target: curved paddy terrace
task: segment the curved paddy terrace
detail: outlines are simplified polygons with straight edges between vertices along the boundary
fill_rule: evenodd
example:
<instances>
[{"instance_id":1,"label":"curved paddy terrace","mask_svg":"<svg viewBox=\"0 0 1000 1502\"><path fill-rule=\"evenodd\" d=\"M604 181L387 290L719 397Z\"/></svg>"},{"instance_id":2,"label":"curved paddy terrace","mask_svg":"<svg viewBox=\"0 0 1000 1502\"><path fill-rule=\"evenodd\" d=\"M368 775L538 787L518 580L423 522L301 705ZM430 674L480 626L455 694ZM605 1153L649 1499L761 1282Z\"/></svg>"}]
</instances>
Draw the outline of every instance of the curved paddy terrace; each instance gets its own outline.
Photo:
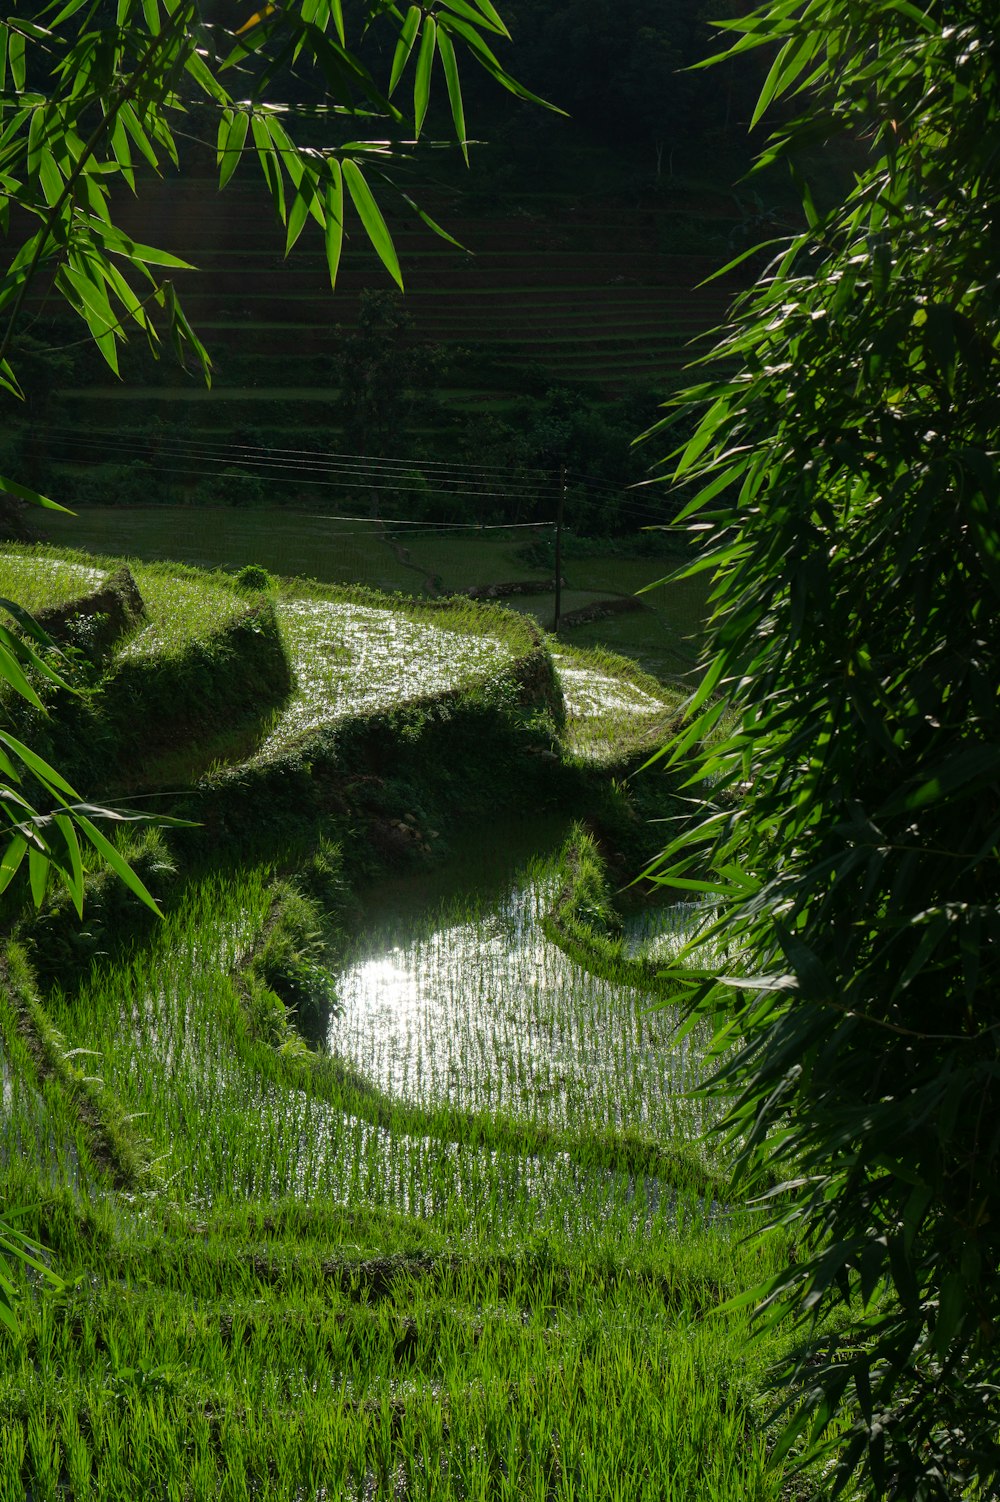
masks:
<instances>
[{"instance_id":1,"label":"curved paddy terrace","mask_svg":"<svg viewBox=\"0 0 1000 1502\"><path fill-rule=\"evenodd\" d=\"M453 690L472 679L488 677L514 660L514 648L504 638L450 630L407 617L396 610L328 600L282 598L278 605L278 618L297 684L289 702L279 713L256 755L265 758L286 749L291 743L337 719Z\"/></svg>"},{"instance_id":2,"label":"curved paddy terrace","mask_svg":"<svg viewBox=\"0 0 1000 1502\"><path fill-rule=\"evenodd\" d=\"M517 613L459 600L440 609L396 596L392 604L364 603L343 592L289 581L273 597L281 635L293 675L293 691L266 725L251 758L257 762L279 755L304 738L350 716L386 710L496 679L536 642L531 625ZM607 764L661 740L683 697L622 658L597 650L575 650L553 640L551 655L566 707L565 741L568 752L592 763ZM119 661L151 660L209 639L246 615L255 597L237 589L231 574L205 572L182 565L128 561L147 609L144 623L121 642L114 654ZM0 552L0 595L16 599L35 611L63 605L100 588L122 560L66 558L45 549L9 548Z\"/></svg>"},{"instance_id":3,"label":"curved paddy terrace","mask_svg":"<svg viewBox=\"0 0 1000 1502\"><path fill-rule=\"evenodd\" d=\"M672 692L606 653L559 651L568 728L558 732L545 642L532 624L504 610L454 601L435 607L301 583L247 595L226 575L135 565L149 618L122 640L92 701L97 728L111 688L163 674L171 693L124 700L123 716L173 715L192 695L207 703L207 719L174 729L198 743L225 719L212 695L235 673L256 693L258 626L285 671L271 721L256 703L254 767L230 757L231 778L206 776L190 791L197 826L147 831L126 847L166 915L139 923L114 880L92 879L82 924L53 898L0 961L0 1195L26 1210L18 1224L64 1281L55 1298L24 1296L0 1376L0 1497L312 1502L471 1502L475 1499L611 1502L792 1502L784 1477L770 1466L764 1368L778 1357L772 1341L749 1342L750 1313L736 1303L705 1319L777 1264L727 1194L723 1160L699 1141L709 1107L689 1095L704 1066L696 1031L679 1042L667 983L655 993L641 963L661 940L659 924L632 933L620 968L560 936L605 914L566 851L574 813L626 835L642 821L620 774L677 710ZM95 588L110 565L0 553L0 590L44 608ZM701 914L695 904L672 914L671 942L680 942Z\"/></svg>"}]
</instances>

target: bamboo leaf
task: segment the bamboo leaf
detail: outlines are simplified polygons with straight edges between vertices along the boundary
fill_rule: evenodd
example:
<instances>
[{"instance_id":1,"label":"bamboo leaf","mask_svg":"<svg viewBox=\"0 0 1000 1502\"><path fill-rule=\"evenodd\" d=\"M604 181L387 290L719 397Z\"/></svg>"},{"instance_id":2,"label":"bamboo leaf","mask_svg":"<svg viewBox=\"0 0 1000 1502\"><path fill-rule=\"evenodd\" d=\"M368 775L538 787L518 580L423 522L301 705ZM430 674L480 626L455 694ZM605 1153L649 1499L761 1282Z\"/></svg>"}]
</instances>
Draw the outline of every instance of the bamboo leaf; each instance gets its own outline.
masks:
<instances>
[{"instance_id":1,"label":"bamboo leaf","mask_svg":"<svg viewBox=\"0 0 1000 1502\"><path fill-rule=\"evenodd\" d=\"M336 33L341 46L346 48L346 38L345 25L342 4L342 0L331 0L331 9L333 16Z\"/></svg>"},{"instance_id":2,"label":"bamboo leaf","mask_svg":"<svg viewBox=\"0 0 1000 1502\"><path fill-rule=\"evenodd\" d=\"M466 165L468 165L467 133L458 67L453 44L443 25L438 27L438 47L443 66L456 134Z\"/></svg>"},{"instance_id":3,"label":"bamboo leaf","mask_svg":"<svg viewBox=\"0 0 1000 1502\"><path fill-rule=\"evenodd\" d=\"M315 180L309 175L303 174L294 194L288 216L285 250L286 258L297 241L308 217L313 212L318 191Z\"/></svg>"},{"instance_id":4,"label":"bamboo leaf","mask_svg":"<svg viewBox=\"0 0 1000 1502\"><path fill-rule=\"evenodd\" d=\"M10 29L8 33L7 58L10 70L11 77L15 91L19 93L23 92L25 87L25 38L20 32Z\"/></svg>"},{"instance_id":5,"label":"bamboo leaf","mask_svg":"<svg viewBox=\"0 0 1000 1502\"><path fill-rule=\"evenodd\" d=\"M436 46L437 28L433 16L427 15L424 19L419 52L415 71L413 96L415 137L419 137L429 104L431 73Z\"/></svg>"},{"instance_id":6,"label":"bamboo leaf","mask_svg":"<svg viewBox=\"0 0 1000 1502\"><path fill-rule=\"evenodd\" d=\"M68 514L73 514L70 510L47 497L6 476L0 475L0 489L32 504Z\"/></svg>"},{"instance_id":7,"label":"bamboo leaf","mask_svg":"<svg viewBox=\"0 0 1000 1502\"><path fill-rule=\"evenodd\" d=\"M422 12L419 5L413 3L408 11L395 48L388 90L390 99L398 84L410 55L419 28Z\"/></svg>"},{"instance_id":8,"label":"bamboo leaf","mask_svg":"<svg viewBox=\"0 0 1000 1502\"><path fill-rule=\"evenodd\" d=\"M324 201L325 222L324 227L325 250L331 283L331 287L335 287L343 243L344 199L343 190L343 177L340 164L332 158L329 164L331 177L331 181L326 189Z\"/></svg>"},{"instance_id":9,"label":"bamboo leaf","mask_svg":"<svg viewBox=\"0 0 1000 1502\"><path fill-rule=\"evenodd\" d=\"M92 821L84 815L77 814L77 824L110 868L137 897L158 916L163 917L159 907L140 879L117 849L112 845Z\"/></svg>"},{"instance_id":10,"label":"bamboo leaf","mask_svg":"<svg viewBox=\"0 0 1000 1502\"><path fill-rule=\"evenodd\" d=\"M75 826L71 817L66 814L54 814L54 822L63 838L69 858L69 871L63 870L64 881L73 901L78 917L82 918L84 899L84 876L81 853Z\"/></svg>"},{"instance_id":11,"label":"bamboo leaf","mask_svg":"<svg viewBox=\"0 0 1000 1502\"><path fill-rule=\"evenodd\" d=\"M239 163L249 128L249 113L244 110L236 110L233 114L226 137L224 150L220 166L219 185L220 191L229 182Z\"/></svg>"},{"instance_id":12,"label":"bamboo leaf","mask_svg":"<svg viewBox=\"0 0 1000 1502\"><path fill-rule=\"evenodd\" d=\"M348 157L342 164L343 177L352 201L373 246L388 271L402 291L403 282L394 246L387 227L358 164Z\"/></svg>"},{"instance_id":13,"label":"bamboo leaf","mask_svg":"<svg viewBox=\"0 0 1000 1502\"><path fill-rule=\"evenodd\" d=\"M29 883L33 902L36 907L40 907L44 901L48 885L50 870L50 860L48 856L33 845L28 848L29 870Z\"/></svg>"},{"instance_id":14,"label":"bamboo leaf","mask_svg":"<svg viewBox=\"0 0 1000 1502\"><path fill-rule=\"evenodd\" d=\"M285 223L286 217L283 177L276 153L265 118L260 114L255 112L251 118L251 128L260 166L268 188L282 223Z\"/></svg>"},{"instance_id":15,"label":"bamboo leaf","mask_svg":"<svg viewBox=\"0 0 1000 1502\"><path fill-rule=\"evenodd\" d=\"M16 834L6 843L0 863L0 892L6 890L20 868L28 848L27 842L21 834Z\"/></svg>"}]
</instances>

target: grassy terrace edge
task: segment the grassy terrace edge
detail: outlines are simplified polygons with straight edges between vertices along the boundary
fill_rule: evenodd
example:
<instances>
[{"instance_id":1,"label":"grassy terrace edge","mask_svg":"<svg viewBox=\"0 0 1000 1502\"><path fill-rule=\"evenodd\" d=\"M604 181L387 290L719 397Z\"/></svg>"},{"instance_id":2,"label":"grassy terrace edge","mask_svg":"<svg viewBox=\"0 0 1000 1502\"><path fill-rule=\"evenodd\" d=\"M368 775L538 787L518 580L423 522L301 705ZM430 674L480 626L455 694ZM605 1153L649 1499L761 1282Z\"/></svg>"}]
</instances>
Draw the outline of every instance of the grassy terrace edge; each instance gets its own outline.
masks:
<instances>
[{"instance_id":1,"label":"grassy terrace edge","mask_svg":"<svg viewBox=\"0 0 1000 1502\"><path fill-rule=\"evenodd\" d=\"M652 1497L775 1502L798 1494L766 1467L769 1432L762 1390L771 1347L748 1348L746 1311L708 1318L775 1259L717 1204L721 1183L693 1143L656 1141L638 1131L563 1131L510 1116L401 1106L334 1059L309 1051L290 1024L267 953L303 954L318 913L341 934L354 923L357 884L401 863L419 869L444 855L452 827L508 806L539 813L585 805L593 868L576 856L550 918L566 946L590 932L589 965L603 963L596 912L612 884L606 851L640 861L650 812L671 795L666 780L618 779L643 754L644 736L621 739L626 764L577 756L562 735L562 704L546 638L526 618L462 601L425 603L284 583L266 600L246 603L219 631L195 632L178 661L189 665L251 624L277 623L286 593L396 611L456 634L504 632L511 649L501 669L315 730L278 757L204 769L168 806L201 819L200 827L132 837L131 854L171 916L218 878L241 882L248 901L216 992L227 1049L271 1089L418 1142L432 1138L490 1158L544 1159L586 1173L661 1178L673 1191L659 1240L637 1231L621 1245L599 1224L586 1247L537 1229L514 1243L460 1208L439 1217L261 1194L216 1209L176 1196L150 1163L142 1119L128 1120L112 1085L72 1042L85 977L122 974L158 933L105 876L92 875L86 922L60 952L70 914L57 901L20 935L64 974L66 995L36 987L16 949L1 980L0 1046L50 1112L2 1173L5 1192L31 1207L22 1222L71 1281L57 1297L25 1304L22 1335L0 1362L0 1496L68 1499L176 1496L180 1502L387 1496L423 1499L578 1497ZM58 1142L76 1145L79 1181L52 1178L44 1155ZM623 681L645 693L652 682L622 669ZM197 732L225 745L210 719ZM147 787L166 761L150 759Z\"/></svg>"}]
</instances>

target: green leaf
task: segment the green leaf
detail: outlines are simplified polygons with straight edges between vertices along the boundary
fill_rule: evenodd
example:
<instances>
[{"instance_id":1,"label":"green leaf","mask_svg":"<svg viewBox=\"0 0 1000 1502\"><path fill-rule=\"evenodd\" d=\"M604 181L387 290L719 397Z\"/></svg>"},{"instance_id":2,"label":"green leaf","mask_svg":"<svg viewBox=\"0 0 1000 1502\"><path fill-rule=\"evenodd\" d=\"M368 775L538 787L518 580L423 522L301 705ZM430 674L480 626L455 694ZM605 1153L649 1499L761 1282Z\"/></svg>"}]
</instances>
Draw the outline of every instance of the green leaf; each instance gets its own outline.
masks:
<instances>
[{"instance_id":1,"label":"green leaf","mask_svg":"<svg viewBox=\"0 0 1000 1502\"><path fill-rule=\"evenodd\" d=\"M32 898L36 907L41 907L45 897L48 884L50 868L50 861L48 856L31 844L28 851L29 865L29 880Z\"/></svg>"},{"instance_id":2,"label":"green leaf","mask_svg":"<svg viewBox=\"0 0 1000 1502\"><path fill-rule=\"evenodd\" d=\"M334 20L335 27L339 41L342 47L346 46L346 36L344 19L342 5L342 0L331 0L331 8Z\"/></svg>"},{"instance_id":3,"label":"green leaf","mask_svg":"<svg viewBox=\"0 0 1000 1502\"><path fill-rule=\"evenodd\" d=\"M402 291L403 282L394 246L385 222L357 163L351 159L345 159L342 165L343 176L352 201L373 246L388 271Z\"/></svg>"},{"instance_id":4,"label":"green leaf","mask_svg":"<svg viewBox=\"0 0 1000 1502\"><path fill-rule=\"evenodd\" d=\"M820 44L820 35L808 33L804 36L790 39L781 49L773 62L762 88L750 122L751 130L757 125L770 104L788 90L792 83L815 53Z\"/></svg>"},{"instance_id":5,"label":"green leaf","mask_svg":"<svg viewBox=\"0 0 1000 1502\"><path fill-rule=\"evenodd\" d=\"M115 374L119 374L117 347L114 330L119 322L112 311L105 295L97 288L86 274L70 264L65 264L58 271L56 281L57 285L87 323L94 341L109 366Z\"/></svg>"},{"instance_id":6,"label":"green leaf","mask_svg":"<svg viewBox=\"0 0 1000 1502\"><path fill-rule=\"evenodd\" d=\"M8 33L7 58L15 91L19 93L24 91L25 85L25 38L21 33L11 29Z\"/></svg>"},{"instance_id":7,"label":"green leaf","mask_svg":"<svg viewBox=\"0 0 1000 1502\"><path fill-rule=\"evenodd\" d=\"M413 96L415 137L419 137L429 104L431 73L436 46L437 28L433 16L427 15L424 19L419 52L415 71Z\"/></svg>"},{"instance_id":8,"label":"green leaf","mask_svg":"<svg viewBox=\"0 0 1000 1502\"><path fill-rule=\"evenodd\" d=\"M39 710L44 707L35 690L23 672L13 652L6 643L0 650L0 677L22 698Z\"/></svg>"},{"instance_id":9,"label":"green leaf","mask_svg":"<svg viewBox=\"0 0 1000 1502\"><path fill-rule=\"evenodd\" d=\"M324 227L325 250L331 283L331 287L335 287L343 243L343 225L344 211L343 178L340 164L332 158L329 165L332 180L326 189L324 199L325 222Z\"/></svg>"},{"instance_id":10,"label":"green leaf","mask_svg":"<svg viewBox=\"0 0 1000 1502\"><path fill-rule=\"evenodd\" d=\"M219 184L220 190L226 186L238 166L249 128L249 116L246 110L236 110L233 115L227 133L220 166Z\"/></svg>"},{"instance_id":11,"label":"green leaf","mask_svg":"<svg viewBox=\"0 0 1000 1502\"><path fill-rule=\"evenodd\" d=\"M26 164L29 176L37 175L46 137L46 112L43 106L39 106L31 111L27 147Z\"/></svg>"},{"instance_id":12,"label":"green leaf","mask_svg":"<svg viewBox=\"0 0 1000 1502\"><path fill-rule=\"evenodd\" d=\"M317 193L316 184L308 179L303 179L302 183L296 190L289 209L285 249L285 257L289 254L300 236L306 221L313 209Z\"/></svg>"},{"instance_id":13,"label":"green leaf","mask_svg":"<svg viewBox=\"0 0 1000 1502\"><path fill-rule=\"evenodd\" d=\"M156 170L159 165L157 155L142 124L139 119L134 108L130 102L125 102L119 112L119 116L132 140L148 163Z\"/></svg>"},{"instance_id":14,"label":"green leaf","mask_svg":"<svg viewBox=\"0 0 1000 1502\"><path fill-rule=\"evenodd\" d=\"M20 834L15 834L5 845L0 863L0 892L6 890L20 868L28 848L27 840Z\"/></svg>"},{"instance_id":15,"label":"green leaf","mask_svg":"<svg viewBox=\"0 0 1000 1502\"><path fill-rule=\"evenodd\" d=\"M184 69L195 81L206 96L216 102L225 106L230 103L229 96L207 65L197 49L191 48L184 53Z\"/></svg>"},{"instance_id":16,"label":"green leaf","mask_svg":"<svg viewBox=\"0 0 1000 1502\"><path fill-rule=\"evenodd\" d=\"M6 476L0 475L0 489L32 504L68 514L74 514L66 507Z\"/></svg>"},{"instance_id":17,"label":"green leaf","mask_svg":"<svg viewBox=\"0 0 1000 1502\"><path fill-rule=\"evenodd\" d=\"M438 12L438 20L439 26L448 24L448 11L460 16L474 27L480 29L487 20L487 29L496 34L510 36L506 31L488 23L487 19L479 9L469 0L441 0L444 10Z\"/></svg>"},{"instance_id":18,"label":"green leaf","mask_svg":"<svg viewBox=\"0 0 1000 1502\"><path fill-rule=\"evenodd\" d=\"M135 193L135 178L132 163L131 150L127 133L120 117L116 115L110 139L111 151L121 170L121 175Z\"/></svg>"},{"instance_id":19,"label":"green leaf","mask_svg":"<svg viewBox=\"0 0 1000 1502\"><path fill-rule=\"evenodd\" d=\"M450 38L443 25L438 28L438 48L445 74L447 87L456 134L464 158L468 166L467 135L462 95L455 51Z\"/></svg>"},{"instance_id":20,"label":"green leaf","mask_svg":"<svg viewBox=\"0 0 1000 1502\"><path fill-rule=\"evenodd\" d=\"M388 91L390 99L398 84L410 55L418 31L422 13L420 6L413 3L408 11L395 48Z\"/></svg>"},{"instance_id":21,"label":"green leaf","mask_svg":"<svg viewBox=\"0 0 1000 1502\"><path fill-rule=\"evenodd\" d=\"M402 193L401 197L413 210L424 224L435 234L469 255L474 254L471 250L454 237L430 216L406 193Z\"/></svg>"},{"instance_id":22,"label":"green leaf","mask_svg":"<svg viewBox=\"0 0 1000 1502\"><path fill-rule=\"evenodd\" d=\"M65 884L73 901L78 917L82 918L84 901L84 874L78 838L72 818L66 814L54 814L54 822L63 838L69 858L69 870L63 872Z\"/></svg>"},{"instance_id":23,"label":"green leaf","mask_svg":"<svg viewBox=\"0 0 1000 1502\"><path fill-rule=\"evenodd\" d=\"M222 111L217 131L216 150L216 163L220 168L225 159L229 133L233 123L234 111L228 108Z\"/></svg>"},{"instance_id":24,"label":"green leaf","mask_svg":"<svg viewBox=\"0 0 1000 1502\"><path fill-rule=\"evenodd\" d=\"M82 814L77 814L77 824L109 867L140 900L158 916L163 917L159 907L140 879L128 863L91 820Z\"/></svg>"},{"instance_id":25,"label":"green leaf","mask_svg":"<svg viewBox=\"0 0 1000 1502\"><path fill-rule=\"evenodd\" d=\"M283 179L281 169L265 118L260 114L255 112L251 118L251 128L260 166L268 188L282 223L286 221Z\"/></svg>"}]
</instances>

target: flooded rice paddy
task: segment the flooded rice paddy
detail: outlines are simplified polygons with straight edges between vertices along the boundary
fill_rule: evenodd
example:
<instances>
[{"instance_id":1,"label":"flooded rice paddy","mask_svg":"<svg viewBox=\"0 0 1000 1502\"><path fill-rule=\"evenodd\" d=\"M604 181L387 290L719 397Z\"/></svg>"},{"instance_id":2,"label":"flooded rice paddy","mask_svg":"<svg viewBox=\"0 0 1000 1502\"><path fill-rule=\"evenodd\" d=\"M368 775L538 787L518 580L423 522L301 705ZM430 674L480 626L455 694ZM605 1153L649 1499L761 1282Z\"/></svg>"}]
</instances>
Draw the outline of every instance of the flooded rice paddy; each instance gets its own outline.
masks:
<instances>
[{"instance_id":1,"label":"flooded rice paddy","mask_svg":"<svg viewBox=\"0 0 1000 1502\"><path fill-rule=\"evenodd\" d=\"M665 697L658 697L619 677L593 667L571 666L563 653L554 652L553 657L559 675L568 715L582 718L616 714L639 715L661 715L666 705Z\"/></svg>"},{"instance_id":2,"label":"flooded rice paddy","mask_svg":"<svg viewBox=\"0 0 1000 1502\"><path fill-rule=\"evenodd\" d=\"M511 646L496 637L451 631L409 619L393 610L319 600L282 600L278 607L279 620L297 682L297 688L258 751L259 756L273 756L290 742L345 715L390 708L406 700L452 689L472 676L486 676L502 669L512 660Z\"/></svg>"},{"instance_id":3,"label":"flooded rice paddy","mask_svg":"<svg viewBox=\"0 0 1000 1502\"><path fill-rule=\"evenodd\" d=\"M589 974L546 937L542 920L556 897L555 875L543 862L534 862L499 897L477 901L475 896L403 925L391 919L367 932L338 979L338 996L345 1013L330 1023L327 1045L382 1090L409 1103L524 1116L556 1129L641 1127L659 1135L677 1130L678 1101L696 1081L697 1063L686 1044L674 1044L675 1018L671 1010L651 1011L647 994Z\"/></svg>"},{"instance_id":4,"label":"flooded rice paddy","mask_svg":"<svg viewBox=\"0 0 1000 1502\"><path fill-rule=\"evenodd\" d=\"M370 920L336 978L344 1015L330 1023L326 1042L332 1074L290 1072L279 1053L248 1040L232 975L267 915L267 872L204 881L154 934L152 944L122 964L102 967L73 999L51 997L50 1012L70 1044L99 1051L91 1064L136 1123L164 1186L177 1202L222 1205L258 1198L327 1199L470 1223L487 1218L498 1235L518 1236L545 1224L580 1235L618 1223L631 1230L670 1212L671 1192L654 1179L590 1159L580 1144L628 1131L664 1142L691 1141L701 1124L687 1093L699 1072L696 1052L674 1042L672 1013L651 1010L644 994L590 976L544 937L541 921L554 890L552 860L499 855L479 887L464 866L466 898L460 911L448 893L428 894L426 879L396 880L371 906Z\"/></svg>"}]
</instances>

